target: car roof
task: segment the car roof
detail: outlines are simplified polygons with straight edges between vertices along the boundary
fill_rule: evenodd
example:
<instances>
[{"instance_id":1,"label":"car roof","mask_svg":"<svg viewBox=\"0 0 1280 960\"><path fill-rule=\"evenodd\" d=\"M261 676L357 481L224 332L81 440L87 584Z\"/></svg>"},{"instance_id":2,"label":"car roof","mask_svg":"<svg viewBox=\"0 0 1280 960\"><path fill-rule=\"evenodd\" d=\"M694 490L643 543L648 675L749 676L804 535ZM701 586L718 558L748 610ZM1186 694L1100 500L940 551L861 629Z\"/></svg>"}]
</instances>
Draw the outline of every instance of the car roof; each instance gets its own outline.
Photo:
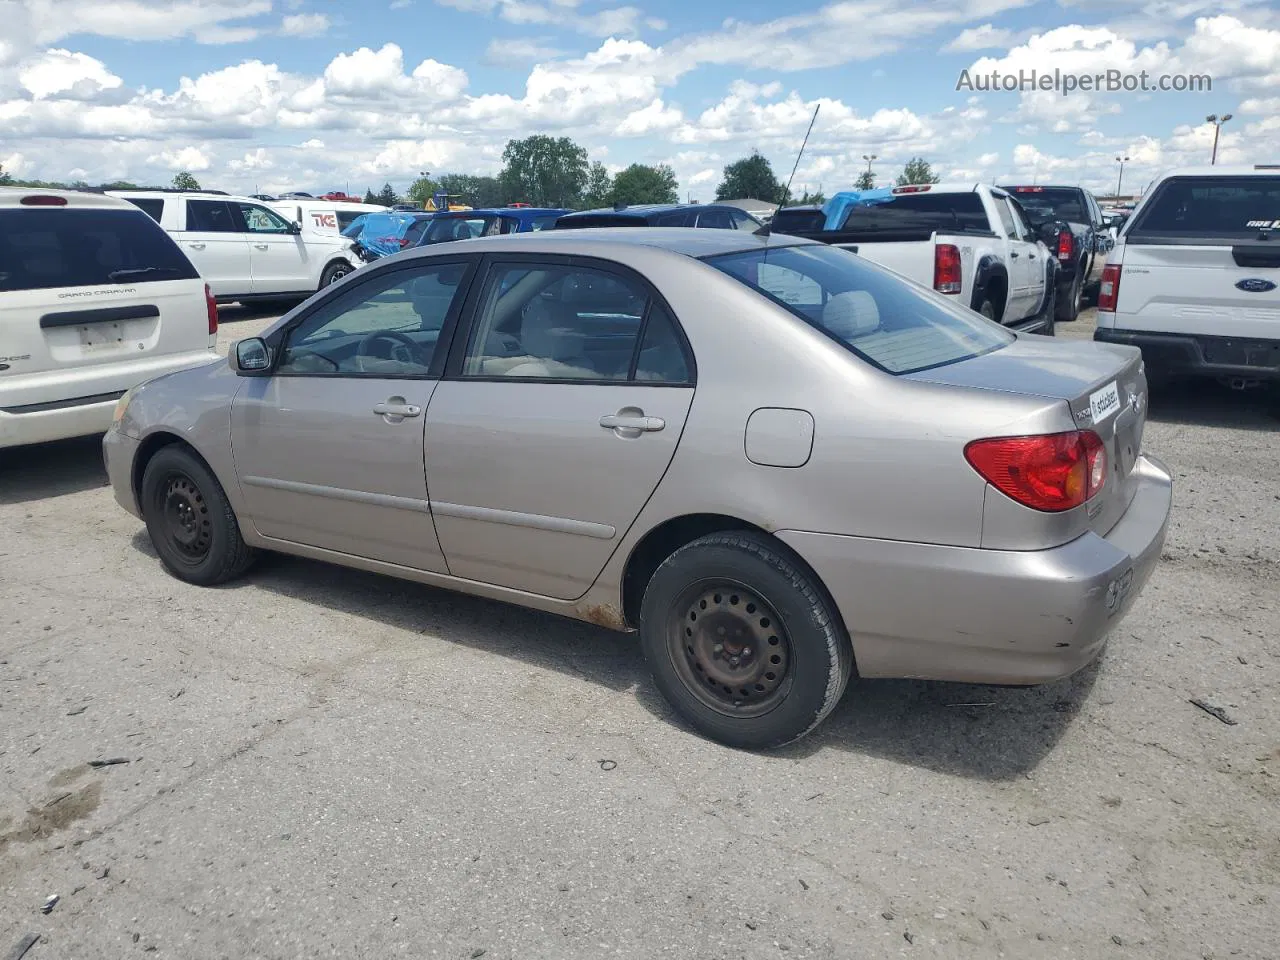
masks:
<instances>
[{"instance_id":1,"label":"car roof","mask_svg":"<svg viewBox=\"0 0 1280 960\"><path fill-rule=\"evenodd\" d=\"M710 204L641 204L627 205L620 208L608 207L577 211L566 214L566 218L570 218L605 215L614 216L632 216L638 218L675 211L702 209L736 209L723 204L712 203Z\"/></svg>"},{"instance_id":2,"label":"car roof","mask_svg":"<svg viewBox=\"0 0 1280 960\"><path fill-rule=\"evenodd\" d=\"M1208 166L1202 165L1169 170L1157 176L1156 181L1183 176L1198 176L1202 177L1275 176L1280 175L1280 168L1276 168L1242 165L1232 166L1214 165Z\"/></svg>"},{"instance_id":3,"label":"car roof","mask_svg":"<svg viewBox=\"0 0 1280 960\"><path fill-rule=\"evenodd\" d=\"M497 215L526 216L546 214L564 214L569 212L569 208L547 207L492 207L488 208L475 208L467 210L460 210L442 211L435 215L441 218L465 218L477 215Z\"/></svg>"},{"instance_id":4,"label":"car roof","mask_svg":"<svg viewBox=\"0 0 1280 960\"><path fill-rule=\"evenodd\" d=\"M0 187L0 207L23 207L22 198L37 196L64 198L67 202L59 207L125 209L138 210L133 205L122 199L101 193L70 190L49 189L33 187ZM40 209L40 207L31 207L31 209Z\"/></svg>"},{"instance_id":5,"label":"car roof","mask_svg":"<svg viewBox=\"0 0 1280 960\"><path fill-rule=\"evenodd\" d=\"M155 199L172 198L201 199L224 201L240 201L252 203L264 203L249 196L234 195L221 192L214 192L208 191L123 189L106 191L109 196L124 198L151 198Z\"/></svg>"},{"instance_id":6,"label":"car roof","mask_svg":"<svg viewBox=\"0 0 1280 960\"><path fill-rule=\"evenodd\" d=\"M661 228L603 227L560 231L552 230L459 240L414 248L424 256L453 255L466 251L497 252L557 253L589 256L600 251L601 246L656 248L693 258L783 246L813 245L815 241L780 235L765 237L739 230L696 229L680 227Z\"/></svg>"}]
</instances>

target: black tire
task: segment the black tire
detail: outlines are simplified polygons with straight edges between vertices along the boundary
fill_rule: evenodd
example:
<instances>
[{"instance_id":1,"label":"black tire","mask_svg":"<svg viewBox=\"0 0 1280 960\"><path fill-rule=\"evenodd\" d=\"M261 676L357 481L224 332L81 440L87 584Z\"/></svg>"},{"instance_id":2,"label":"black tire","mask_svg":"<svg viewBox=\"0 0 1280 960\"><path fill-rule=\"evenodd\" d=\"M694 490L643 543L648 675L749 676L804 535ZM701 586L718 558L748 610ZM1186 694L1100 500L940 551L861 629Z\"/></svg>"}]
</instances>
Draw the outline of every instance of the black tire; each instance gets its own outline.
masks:
<instances>
[{"instance_id":1,"label":"black tire","mask_svg":"<svg viewBox=\"0 0 1280 960\"><path fill-rule=\"evenodd\" d=\"M1041 311L1044 325L1039 332L1046 336L1056 336L1056 323L1057 289L1056 284L1050 284L1047 293L1048 300Z\"/></svg>"},{"instance_id":2,"label":"black tire","mask_svg":"<svg viewBox=\"0 0 1280 960\"><path fill-rule=\"evenodd\" d=\"M1067 297L1058 301L1056 305L1055 319L1064 322L1072 322L1077 320L1081 307L1083 286L1078 273L1074 278Z\"/></svg>"},{"instance_id":3,"label":"black tire","mask_svg":"<svg viewBox=\"0 0 1280 960\"><path fill-rule=\"evenodd\" d=\"M345 261L335 261L327 266L322 275L319 289L322 290L332 284L337 282L346 276L355 271L355 267Z\"/></svg>"},{"instance_id":4,"label":"black tire","mask_svg":"<svg viewBox=\"0 0 1280 960\"><path fill-rule=\"evenodd\" d=\"M1003 291L998 291L994 296L992 292L984 292L983 297L977 308L977 312L983 316L998 323L1002 322L1003 311L1005 305Z\"/></svg>"},{"instance_id":5,"label":"black tire","mask_svg":"<svg viewBox=\"0 0 1280 960\"><path fill-rule=\"evenodd\" d=\"M237 520L222 487L208 468L187 448L176 444L162 448L148 462L142 478L140 502L150 538L165 568L177 578L196 585L211 586L236 578L249 569L255 553L243 540Z\"/></svg>"},{"instance_id":6,"label":"black tire","mask_svg":"<svg viewBox=\"0 0 1280 960\"><path fill-rule=\"evenodd\" d=\"M753 532L735 531L709 534L678 549L659 566L645 589L640 618L641 643L658 687L677 712L703 736L735 748L766 749L792 742L813 730L835 708L853 672L852 646L826 590L774 541Z\"/></svg>"}]
</instances>

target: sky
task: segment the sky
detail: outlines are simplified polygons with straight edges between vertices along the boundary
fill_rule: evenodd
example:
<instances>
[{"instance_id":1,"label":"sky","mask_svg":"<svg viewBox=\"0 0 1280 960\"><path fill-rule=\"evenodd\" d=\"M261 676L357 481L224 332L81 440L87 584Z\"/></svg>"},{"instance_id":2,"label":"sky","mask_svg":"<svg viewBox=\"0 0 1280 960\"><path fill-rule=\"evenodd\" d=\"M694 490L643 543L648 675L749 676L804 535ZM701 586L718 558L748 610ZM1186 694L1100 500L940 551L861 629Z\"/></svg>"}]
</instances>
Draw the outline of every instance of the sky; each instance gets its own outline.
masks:
<instances>
[{"instance_id":1,"label":"sky","mask_svg":"<svg viewBox=\"0 0 1280 960\"><path fill-rule=\"evenodd\" d=\"M1280 6L1268 0L847 0L780 4L751 0L151 0L0 0L0 166L21 178L167 183L177 170L189 170L206 186L240 193L379 189L386 181L402 192L422 172L496 174L506 141L536 133L570 137L615 172L633 162L671 164L680 182L682 199L711 200L725 165L758 149L786 179L816 106L822 105L792 190L846 190L867 166L885 183L913 156L924 157L945 180L1082 184L1101 194L1115 192L1120 157L1126 157L1123 193L1137 192L1164 169L1208 163L1215 131L1205 116L1233 114L1220 132L1218 163L1280 163ZM1034 70L1077 76L1105 73L1211 77L1209 91L985 90L979 78Z\"/></svg>"}]
</instances>

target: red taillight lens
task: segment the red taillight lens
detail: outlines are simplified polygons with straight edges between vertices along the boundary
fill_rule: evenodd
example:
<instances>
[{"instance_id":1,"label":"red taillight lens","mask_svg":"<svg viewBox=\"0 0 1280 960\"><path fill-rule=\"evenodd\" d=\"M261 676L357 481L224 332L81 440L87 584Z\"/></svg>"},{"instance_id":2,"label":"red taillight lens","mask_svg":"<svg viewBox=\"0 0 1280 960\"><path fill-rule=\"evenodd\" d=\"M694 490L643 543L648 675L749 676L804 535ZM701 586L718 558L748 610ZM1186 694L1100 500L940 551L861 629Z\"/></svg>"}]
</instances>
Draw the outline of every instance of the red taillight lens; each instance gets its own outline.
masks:
<instances>
[{"instance_id":1,"label":"red taillight lens","mask_svg":"<svg viewBox=\"0 0 1280 960\"><path fill-rule=\"evenodd\" d=\"M19 201L21 205L30 206L67 206L67 201L66 197L47 195L29 195L22 197Z\"/></svg>"},{"instance_id":2,"label":"red taillight lens","mask_svg":"<svg viewBox=\"0 0 1280 960\"><path fill-rule=\"evenodd\" d=\"M965 447L965 456L970 465L991 484L1015 501L1031 508L1048 512L1060 512L1080 506L1097 494L1105 485L1107 466L1105 448L1100 438L1093 431L1072 431L1065 433L1035 436L993 438L974 441Z\"/></svg>"},{"instance_id":3,"label":"red taillight lens","mask_svg":"<svg viewBox=\"0 0 1280 960\"><path fill-rule=\"evenodd\" d=\"M1063 230L1059 232L1058 239L1057 257L1060 262L1069 262L1073 259L1074 247L1074 238L1069 230Z\"/></svg>"},{"instance_id":4,"label":"red taillight lens","mask_svg":"<svg viewBox=\"0 0 1280 960\"><path fill-rule=\"evenodd\" d=\"M957 246L950 244L938 244L935 248L934 290L948 294L960 294L962 285L962 274L960 253Z\"/></svg>"},{"instance_id":5,"label":"red taillight lens","mask_svg":"<svg viewBox=\"0 0 1280 960\"><path fill-rule=\"evenodd\" d=\"M216 336L218 329L218 316L216 300L213 295L209 284L205 284L205 292L208 323L208 334L211 336Z\"/></svg>"},{"instance_id":6,"label":"red taillight lens","mask_svg":"<svg viewBox=\"0 0 1280 960\"><path fill-rule=\"evenodd\" d=\"M924 185L911 185L894 187L891 192L895 195L910 194L928 192L931 186L926 184Z\"/></svg>"},{"instance_id":7,"label":"red taillight lens","mask_svg":"<svg viewBox=\"0 0 1280 960\"><path fill-rule=\"evenodd\" d=\"M1114 312L1117 304L1122 268L1121 264L1106 264L1101 279L1096 308L1100 311Z\"/></svg>"}]
</instances>

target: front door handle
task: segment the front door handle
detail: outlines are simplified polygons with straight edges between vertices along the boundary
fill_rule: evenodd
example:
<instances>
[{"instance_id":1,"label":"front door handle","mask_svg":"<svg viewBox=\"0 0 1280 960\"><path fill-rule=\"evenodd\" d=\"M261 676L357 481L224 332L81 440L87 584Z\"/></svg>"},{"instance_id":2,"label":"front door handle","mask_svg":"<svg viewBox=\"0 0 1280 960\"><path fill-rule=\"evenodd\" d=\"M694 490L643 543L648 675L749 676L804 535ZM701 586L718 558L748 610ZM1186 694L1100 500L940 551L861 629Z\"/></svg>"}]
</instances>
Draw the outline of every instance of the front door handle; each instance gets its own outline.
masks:
<instances>
[{"instance_id":1,"label":"front door handle","mask_svg":"<svg viewBox=\"0 0 1280 960\"><path fill-rule=\"evenodd\" d=\"M601 427L624 432L654 432L664 430L666 421L657 417L645 416L641 413L620 413L601 417L599 423Z\"/></svg>"},{"instance_id":2,"label":"front door handle","mask_svg":"<svg viewBox=\"0 0 1280 960\"><path fill-rule=\"evenodd\" d=\"M269 245L264 243L255 243L254 247L259 250L264 250L264 251L269 249Z\"/></svg>"},{"instance_id":3,"label":"front door handle","mask_svg":"<svg viewBox=\"0 0 1280 960\"><path fill-rule=\"evenodd\" d=\"M1015 259L1019 258L1019 255L1017 251L1010 251L1010 256Z\"/></svg>"},{"instance_id":4,"label":"front door handle","mask_svg":"<svg viewBox=\"0 0 1280 960\"><path fill-rule=\"evenodd\" d=\"M422 408L417 405L407 403L401 397L392 397L386 401L375 404L372 411L378 415L389 418L411 418L421 416Z\"/></svg>"},{"instance_id":5,"label":"front door handle","mask_svg":"<svg viewBox=\"0 0 1280 960\"><path fill-rule=\"evenodd\" d=\"M206 244L202 242L190 242L189 245L192 249L201 250L206 249Z\"/></svg>"}]
</instances>

